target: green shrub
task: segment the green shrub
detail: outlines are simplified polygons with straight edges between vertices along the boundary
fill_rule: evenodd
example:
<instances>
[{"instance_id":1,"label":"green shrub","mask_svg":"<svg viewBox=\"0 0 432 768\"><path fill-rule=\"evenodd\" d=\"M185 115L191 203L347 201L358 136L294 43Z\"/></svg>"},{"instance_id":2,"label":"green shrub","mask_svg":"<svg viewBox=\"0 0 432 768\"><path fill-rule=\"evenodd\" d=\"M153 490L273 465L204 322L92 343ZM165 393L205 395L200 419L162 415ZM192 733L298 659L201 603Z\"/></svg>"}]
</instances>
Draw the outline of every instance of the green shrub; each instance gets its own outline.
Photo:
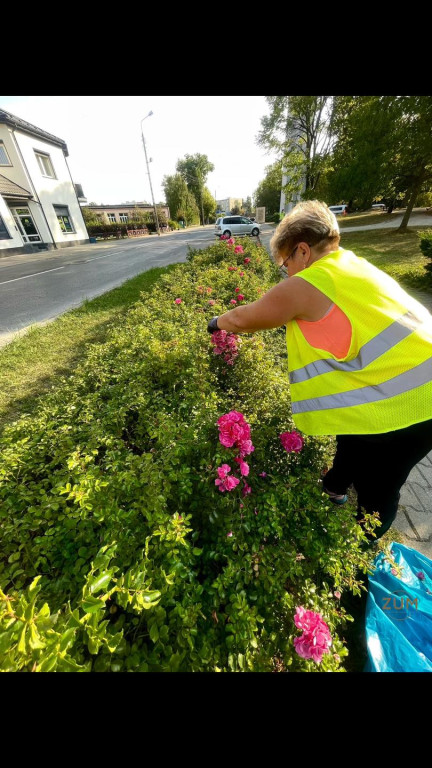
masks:
<instances>
[{"instance_id":1,"label":"green shrub","mask_svg":"<svg viewBox=\"0 0 432 768\"><path fill-rule=\"evenodd\" d=\"M127 231L130 227L130 224L116 223L111 223L105 224L101 223L99 224L88 224L87 228L89 236L96 236L106 233L112 233L113 236L116 236L118 231L120 231L122 237L127 237Z\"/></svg>"},{"instance_id":2,"label":"green shrub","mask_svg":"<svg viewBox=\"0 0 432 768\"><path fill-rule=\"evenodd\" d=\"M176 230L180 229L180 226L178 222L170 219L168 221L168 225L171 229L172 230Z\"/></svg>"},{"instance_id":3,"label":"green shrub","mask_svg":"<svg viewBox=\"0 0 432 768\"><path fill-rule=\"evenodd\" d=\"M432 229L418 232L418 236L420 241L420 248L424 256L431 260L430 262L426 264L424 268L431 277L432 275Z\"/></svg>"},{"instance_id":4,"label":"green shrub","mask_svg":"<svg viewBox=\"0 0 432 768\"><path fill-rule=\"evenodd\" d=\"M292 426L283 328L242 337L238 358L232 367L215 354L206 326L209 318L228 309L238 286L248 302L257 298L280 277L265 250L245 237L241 254L223 241L189 253L187 262L173 269L114 327L106 343L93 346L73 378L65 379L42 401L39 411L6 428L0 446L0 516L2 531L0 564L0 669L8 671L274 671L340 671L347 651L341 635L348 618L333 591L360 593L359 573L368 567L362 551L363 534L349 505L336 510L321 491L319 477L333 447L331 439L307 437L301 454L286 454L278 437ZM216 420L231 410L241 411L250 425L255 451L248 457L250 494L242 496L241 486L223 494L216 488L217 468L224 463L234 466L235 451L220 445ZM297 605L320 612L330 628L334 643L319 665L296 655L292 640L300 634L293 621Z\"/></svg>"}]
</instances>

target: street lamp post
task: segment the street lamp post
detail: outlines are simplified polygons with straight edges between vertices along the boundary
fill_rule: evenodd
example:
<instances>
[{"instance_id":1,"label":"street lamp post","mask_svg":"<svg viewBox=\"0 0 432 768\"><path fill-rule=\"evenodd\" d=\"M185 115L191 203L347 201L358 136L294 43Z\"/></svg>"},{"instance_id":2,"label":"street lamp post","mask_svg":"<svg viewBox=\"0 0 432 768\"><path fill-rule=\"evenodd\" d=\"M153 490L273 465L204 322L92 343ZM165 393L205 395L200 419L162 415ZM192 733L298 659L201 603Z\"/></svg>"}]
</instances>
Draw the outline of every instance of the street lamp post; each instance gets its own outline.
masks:
<instances>
[{"instance_id":1,"label":"street lamp post","mask_svg":"<svg viewBox=\"0 0 432 768\"><path fill-rule=\"evenodd\" d=\"M149 178L151 193L152 200L155 216L155 221L158 235L160 236L160 231L158 219L156 206L155 204L152 186L150 173L149 166L149 162L147 157L146 146L144 138L143 129L142 124L145 119L150 116L154 114L151 110L141 121L141 128L142 138L145 156L147 171Z\"/></svg>"}]
</instances>

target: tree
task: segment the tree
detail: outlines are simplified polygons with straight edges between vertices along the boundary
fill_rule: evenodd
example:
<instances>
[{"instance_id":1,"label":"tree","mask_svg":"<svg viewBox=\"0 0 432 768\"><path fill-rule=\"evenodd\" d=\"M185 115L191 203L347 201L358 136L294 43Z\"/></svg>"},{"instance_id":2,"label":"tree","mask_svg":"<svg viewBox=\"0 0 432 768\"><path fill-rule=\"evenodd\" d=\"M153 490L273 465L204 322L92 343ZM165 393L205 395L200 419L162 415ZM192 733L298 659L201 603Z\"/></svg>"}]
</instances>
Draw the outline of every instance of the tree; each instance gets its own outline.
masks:
<instances>
[{"instance_id":1,"label":"tree","mask_svg":"<svg viewBox=\"0 0 432 768\"><path fill-rule=\"evenodd\" d=\"M214 166L209 160L207 156L198 153L194 155L186 154L184 160L178 160L176 167L176 171L181 175L186 183L189 190L193 195L197 206L201 214L202 222L200 223L204 224L204 188L208 174L214 170Z\"/></svg>"},{"instance_id":2,"label":"tree","mask_svg":"<svg viewBox=\"0 0 432 768\"><path fill-rule=\"evenodd\" d=\"M235 205L235 207L234 205L231 211L231 214L235 215L239 215L241 211L239 206Z\"/></svg>"},{"instance_id":3,"label":"tree","mask_svg":"<svg viewBox=\"0 0 432 768\"><path fill-rule=\"evenodd\" d=\"M202 200L203 204L204 218L208 224L210 218L215 219L216 204L216 200L211 194L210 190L206 187L204 187Z\"/></svg>"},{"instance_id":4,"label":"tree","mask_svg":"<svg viewBox=\"0 0 432 768\"><path fill-rule=\"evenodd\" d=\"M244 215L249 216L252 214L252 201L250 196L248 196L243 202L243 211Z\"/></svg>"},{"instance_id":5,"label":"tree","mask_svg":"<svg viewBox=\"0 0 432 768\"><path fill-rule=\"evenodd\" d=\"M406 205L406 211L398 231L405 231L416 199L429 188L432 177L432 96L344 96L335 98L333 127L337 140L332 159L332 170L328 175L329 202L336 203L343 199L348 200L350 207L356 206L365 209L370 207L374 199L384 199L390 212L396 204Z\"/></svg>"},{"instance_id":6,"label":"tree","mask_svg":"<svg viewBox=\"0 0 432 768\"><path fill-rule=\"evenodd\" d=\"M322 174L326 171L332 142L333 96L267 96L266 100L270 107L270 115L261 118L262 129L258 134L257 143L270 151L275 151L283 162L284 180L284 192L291 200L298 197L309 198L315 197Z\"/></svg>"},{"instance_id":7,"label":"tree","mask_svg":"<svg viewBox=\"0 0 432 768\"><path fill-rule=\"evenodd\" d=\"M165 176L162 182L166 200L168 206L173 219L178 221L183 220L186 226L193 223L199 222L199 211L194 197L188 188L186 183L180 174L178 173L171 176Z\"/></svg>"},{"instance_id":8,"label":"tree","mask_svg":"<svg viewBox=\"0 0 432 768\"><path fill-rule=\"evenodd\" d=\"M389 203L396 200L396 191L392 182L394 170L393 164L389 163L388 150L392 143L391 137L397 117L395 110L388 97L372 96L340 96L335 98L333 116L333 129L335 144L331 159L331 168L327 175L326 203L335 204L347 200L350 208L369 209L374 199L386 198Z\"/></svg>"},{"instance_id":9,"label":"tree","mask_svg":"<svg viewBox=\"0 0 432 768\"><path fill-rule=\"evenodd\" d=\"M81 207L81 211L84 221L86 225L91 225L100 224L104 214L98 214L86 206ZM92 205L96 205L96 203L92 203Z\"/></svg>"},{"instance_id":10,"label":"tree","mask_svg":"<svg viewBox=\"0 0 432 768\"><path fill-rule=\"evenodd\" d=\"M260 182L254 194L255 206L264 206L266 209L266 219L269 220L274 214L279 212L282 177L282 162L279 160L265 168L266 174L264 180Z\"/></svg>"},{"instance_id":11,"label":"tree","mask_svg":"<svg viewBox=\"0 0 432 768\"><path fill-rule=\"evenodd\" d=\"M398 231L405 232L415 203L420 194L429 190L432 178L432 96L401 96L403 97L391 97L395 108L400 110L400 119L395 126L392 153L395 170L395 186L397 190L405 193L407 200L406 210Z\"/></svg>"},{"instance_id":12,"label":"tree","mask_svg":"<svg viewBox=\"0 0 432 768\"><path fill-rule=\"evenodd\" d=\"M187 185L181 175L179 173L169 176L164 176L162 183L162 186L164 190L166 202L170 210L172 218L176 220L178 217L177 213L179 209L184 209L187 205L187 200L189 192Z\"/></svg>"}]
</instances>

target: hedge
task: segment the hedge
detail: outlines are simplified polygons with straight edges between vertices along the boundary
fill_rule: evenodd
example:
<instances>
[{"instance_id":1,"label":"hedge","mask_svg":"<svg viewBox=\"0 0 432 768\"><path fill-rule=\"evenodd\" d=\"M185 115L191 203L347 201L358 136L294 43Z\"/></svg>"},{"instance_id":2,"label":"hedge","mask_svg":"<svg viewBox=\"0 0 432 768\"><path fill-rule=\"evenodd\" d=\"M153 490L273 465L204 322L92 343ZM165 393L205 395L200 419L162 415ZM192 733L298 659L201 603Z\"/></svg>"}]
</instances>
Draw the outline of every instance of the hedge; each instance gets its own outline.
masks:
<instances>
[{"instance_id":1,"label":"hedge","mask_svg":"<svg viewBox=\"0 0 432 768\"><path fill-rule=\"evenodd\" d=\"M332 440L305 436L302 451L286 453L279 436L292 428L283 328L244 336L238 340L238 355L231 366L216 350L206 329L209 318L228 309L233 301L254 301L280 277L263 248L245 238L234 245L221 240L204 250L190 250L187 262L174 269L113 328L106 343L92 346L73 377L61 379L34 415L25 416L5 430L0 447L0 499L2 539L0 562L0 670L11 671L341 671L348 652L342 634L349 619L339 601L342 592L358 593L368 561L361 548L365 538L349 505L336 509L322 492L319 476L331 458ZM319 661L299 656L293 642L301 635L294 619L300 607L321 615L332 643ZM232 411L242 412L255 450L246 457L250 474L239 477L238 451L219 442L218 419ZM224 464L240 478L234 490L221 492L215 482Z\"/></svg>"}]
</instances>

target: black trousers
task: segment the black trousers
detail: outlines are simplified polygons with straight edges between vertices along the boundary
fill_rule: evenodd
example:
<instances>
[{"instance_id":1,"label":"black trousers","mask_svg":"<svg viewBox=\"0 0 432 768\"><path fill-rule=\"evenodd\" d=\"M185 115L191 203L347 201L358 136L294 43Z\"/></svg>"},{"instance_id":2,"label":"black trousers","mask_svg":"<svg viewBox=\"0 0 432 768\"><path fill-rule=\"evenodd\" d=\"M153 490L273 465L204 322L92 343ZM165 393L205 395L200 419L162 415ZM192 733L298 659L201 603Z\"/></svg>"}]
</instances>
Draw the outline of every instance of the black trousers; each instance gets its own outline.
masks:
<instances>
[{"instance_id":1,"label":"black trousers","mask_svg":"<svg viewBox=\"0 0 432 768\"><path fill-rule=\"evenodd\" d=\"M358 502L357 519L362 520L362 509L368 513L378 512L382 525L375 529L376 538L380 538L390 527L395 518L397 512L401 488L413 467L432 450L432 419L395 431L378 434L344 435L336 435L337 445L333 466L324 477L323 483L325 488L339 494L345 494L350 484L356 489Z\"/></svg>"}]
</instances>

